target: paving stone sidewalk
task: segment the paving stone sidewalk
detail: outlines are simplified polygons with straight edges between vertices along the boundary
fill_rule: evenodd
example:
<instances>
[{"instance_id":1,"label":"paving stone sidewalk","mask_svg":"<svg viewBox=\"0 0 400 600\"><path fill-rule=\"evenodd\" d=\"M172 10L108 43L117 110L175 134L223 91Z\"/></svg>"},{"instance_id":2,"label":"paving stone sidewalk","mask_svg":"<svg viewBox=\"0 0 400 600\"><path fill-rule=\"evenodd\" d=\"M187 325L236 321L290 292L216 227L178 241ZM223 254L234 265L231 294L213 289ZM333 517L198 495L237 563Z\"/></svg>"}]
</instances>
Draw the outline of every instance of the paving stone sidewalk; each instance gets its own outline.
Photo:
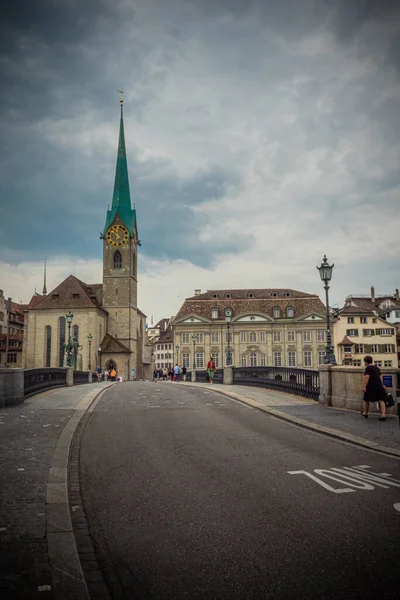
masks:
<instances>
[{"instance_id":1,"label":"paving stone sidewalk","mask_svg":"<svg viewBox=\"0 0 400 600\"><path fill-rule=\"evenodd\" d=\"M2 600L41 599L52 598L50 565L47 552L45 519L46 487L50 465L55 447L64 427L70 418L81 408L77 406L84 396L97 387L103 387L102 382L69 388L56 389L30 399L18 406L0 409L0 596Z\"/></svg>"},{"instance_id":2,"label":"paving stone sidewalk","mask_svg":"<svg viewBox=\"0 0 400 600\"><path fill-rule=\"evenodd\" d=\"M338 437L346 437L351 441L379 449L389 449L400 456L400 430L398 417L393 415L388 416L385 422L378 421L379 413L370 414L368 420L361 416L359 412L342 409L338 409L324 406L315 401L288 394L267 389L239 385L225 386L221 384L213 384L213 389L234 396L240 396L243 400L248 399L258 404L260 408L277 416L286 417L290 420L299 420L313 428L323 432L323 428L329 429L331 434L337 433ZM205 387L207 384L195 384L188 384Z\"/></svg>"}]
</instances>

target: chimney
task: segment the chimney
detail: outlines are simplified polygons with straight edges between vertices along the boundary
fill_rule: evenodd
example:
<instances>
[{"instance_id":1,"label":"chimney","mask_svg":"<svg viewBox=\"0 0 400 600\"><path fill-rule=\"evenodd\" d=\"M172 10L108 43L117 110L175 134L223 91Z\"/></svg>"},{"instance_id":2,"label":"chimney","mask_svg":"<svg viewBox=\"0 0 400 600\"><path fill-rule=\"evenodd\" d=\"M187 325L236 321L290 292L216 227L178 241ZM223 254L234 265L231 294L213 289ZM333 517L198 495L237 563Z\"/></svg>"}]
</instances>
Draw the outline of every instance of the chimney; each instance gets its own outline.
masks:
<instances>
[{"instance_id":1,"label":"chimney","mask_svg":"<svg viewBox=\"0 0 400 600\"><path fill-rule=\"evenodd\" d=\"M395 292L395 299L398 300L399 300L399 289L396 289Z\"/></svg>"},{"instance_id":2,"label":"chimney","mask_svg":"<svg viewBox=\"0 0 400 600\"><path fill-rule=\"evenodd\" d=\"M371 300L374 304L375 302L375 292L374 287L371 287Z\"/></svg>"},{"instance_id":3,"label":"chimney","mask_svg":"<svg viewBox=\"0 0 400 600\"><path fill-rule=\"evenodd\" d=\"M195 289L194 291L194 295L197 296L201 294L201 289Z\"/></svg>"}]
</instances>

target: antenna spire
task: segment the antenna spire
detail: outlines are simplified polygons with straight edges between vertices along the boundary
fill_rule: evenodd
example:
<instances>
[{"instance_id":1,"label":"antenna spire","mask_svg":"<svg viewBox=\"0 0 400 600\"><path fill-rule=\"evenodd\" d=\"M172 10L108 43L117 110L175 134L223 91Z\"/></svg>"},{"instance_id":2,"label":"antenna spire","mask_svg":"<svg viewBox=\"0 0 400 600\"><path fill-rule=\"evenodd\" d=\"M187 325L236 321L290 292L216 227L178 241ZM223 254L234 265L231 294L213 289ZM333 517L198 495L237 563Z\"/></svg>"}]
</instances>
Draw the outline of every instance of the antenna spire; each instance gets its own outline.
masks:
<instances>
[{"instance_id":1,"label":"antenna spire","mask_svg":"<svg viewBox=\"0 0 400 600\"><path fill-rule=\"evenodd\" d=\"M46 278L46 273L47 267L46 258L45 256L44 267L44 281L43 286L42 295L45 296L47 295Z\"/></svg>"}]
</instances>

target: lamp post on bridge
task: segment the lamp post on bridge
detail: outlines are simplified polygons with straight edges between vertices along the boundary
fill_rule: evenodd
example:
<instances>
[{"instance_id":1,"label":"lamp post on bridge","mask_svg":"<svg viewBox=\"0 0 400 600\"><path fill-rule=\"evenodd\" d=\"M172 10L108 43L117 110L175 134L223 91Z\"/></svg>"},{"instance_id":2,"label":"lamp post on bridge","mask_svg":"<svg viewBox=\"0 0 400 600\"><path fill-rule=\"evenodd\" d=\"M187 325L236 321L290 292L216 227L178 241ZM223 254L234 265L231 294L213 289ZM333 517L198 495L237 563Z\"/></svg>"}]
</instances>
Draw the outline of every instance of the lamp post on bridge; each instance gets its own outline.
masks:
<instances>
[{"instance_id":1,"label":"lamp post on bridge","mask_svg":"<svg viewBox=\"0 0 400 600\"><path fill-rule=\"evenodd\" d=\"M330 318L329 301L329 283L332 277L332 273L334 265L335 264L329 265L326 255L324 255L323 261L319 267L317 267L321 279L324 283L324 287L326 296L326 348L325 355L324 364L328 364L335 365L337 364L332 343L331 324Z\"/></svg>"},{"instance_id":2,"label":"lamp post on bridge","mask_svg":"<svg viewBox=\"0 0 400 600\"><path fill-rule=\"evenodd\" d=\"M192 336L193 346L193 371L197 370L196 369L195 351L196 345L197 337L194 333Z\"/></svg>"},{"instance_id":3,"label":"lamp post on bridge","mask_svg":"<svg viewBox=\"0 0 400 600\"><path fill-rule=\"evenodd\" d=\"M89 332L88 339L89 348L88 365L88 370L90 373L91 369L91 346L93 338L93 337Z\"/></svg>"},{"instance_id":4,"label":"lamp post on bridge","mask_svg":"<svg viewBox=\"0 0 400 600\"><path fill-rule=\"evenodd\" d=\"M74 316L71 311L65 315L68 326L68 344L64 345L67 352L67 367L71 367L72 346L71 333L71 327L72 321Z\"/></svg>"},{"instance_id":5,"label":"lamp post on bridge","mask_svg":"<svg viewBox=\"0 0 400 600\"><path fill-rule=\"evenodd\" d=\"M178 364L178 359L179 345L176 345L176 349L175 347L176 353L176 364Z\"/></svg>"},{"instance_id":6,"label":"lamp post on bridge","mask_svg":"<svg viewBox=\"0 0 400 600\"><path fill-rule=\"evenodd\" d=\"M226 365L231 367L232 363L232 356L230 344L230 326L232 318L232 309L228 308L226 309L225 310L225 321L227 325L228 335L227 334L228 340L228 344L226 360Z\"/></svg>"}]
</instances>

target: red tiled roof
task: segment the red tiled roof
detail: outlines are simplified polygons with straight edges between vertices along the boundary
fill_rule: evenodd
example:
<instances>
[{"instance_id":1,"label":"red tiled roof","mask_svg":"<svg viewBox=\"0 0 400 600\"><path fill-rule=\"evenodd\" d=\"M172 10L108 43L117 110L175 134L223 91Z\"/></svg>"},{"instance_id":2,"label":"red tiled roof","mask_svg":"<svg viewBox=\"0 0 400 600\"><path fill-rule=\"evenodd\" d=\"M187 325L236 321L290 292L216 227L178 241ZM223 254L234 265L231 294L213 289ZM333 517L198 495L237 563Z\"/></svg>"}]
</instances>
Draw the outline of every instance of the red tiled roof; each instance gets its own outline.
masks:
<instances>
[{"instance_id":1,"label":"red tiled roof","mask_svg":"<svg viewBox=\"0 0 400 600\"><path fill-rule=\"evenodd\" d=\"M302 292L288 288L268 288L266 289L237 289L215 290L207 290L207 292L187 298L187 300L203 300L212 299L213 295L217 295L218 299L243 299L248 298L251 293L255 299L265 299L277 297L287 297L298 298L313 297L316 295ZM228 293L231 298L225 298Z\"/></svg>"},{"instance_id":2,"label":"red tiled roof","mask_svg":"<svg viewBox=\"0 0 400 600\"><path fill-rule=\"evenodd\" d=\"M273 307L280 307L283 319L285 316L287 307L294 307L294 319L315 312L325 315L325 307L319 297L315 295L306 294L302 298L299 291L297 297L284 297L250 298L246 297L238 299L233 297L228 299L222 298L215 299L196 296L186 299L175 318L175 322L184 317L193 314L211 319L211 308L219 308L220 319L224 319L224 311L227 307L232 308L234 317L242 314L251 313L259 313L273 316Z\"/></svg>"},{"instance_id":3,"label":"red tiled roof","mask_svg":"<svg viewBox=\"0 0 400 600\"><path fill-rule=\"evenodd\" d=\"M102 284L94 284L90 286L80 280L71 274L57 287L45 297L42 296L40 301L33 306L30 306L30 310L42 310L55 309L72 310L80 308L84 308L95 307L104 310L101 305L95 293L95 287Z\"/></svg>"}]
</instances>

